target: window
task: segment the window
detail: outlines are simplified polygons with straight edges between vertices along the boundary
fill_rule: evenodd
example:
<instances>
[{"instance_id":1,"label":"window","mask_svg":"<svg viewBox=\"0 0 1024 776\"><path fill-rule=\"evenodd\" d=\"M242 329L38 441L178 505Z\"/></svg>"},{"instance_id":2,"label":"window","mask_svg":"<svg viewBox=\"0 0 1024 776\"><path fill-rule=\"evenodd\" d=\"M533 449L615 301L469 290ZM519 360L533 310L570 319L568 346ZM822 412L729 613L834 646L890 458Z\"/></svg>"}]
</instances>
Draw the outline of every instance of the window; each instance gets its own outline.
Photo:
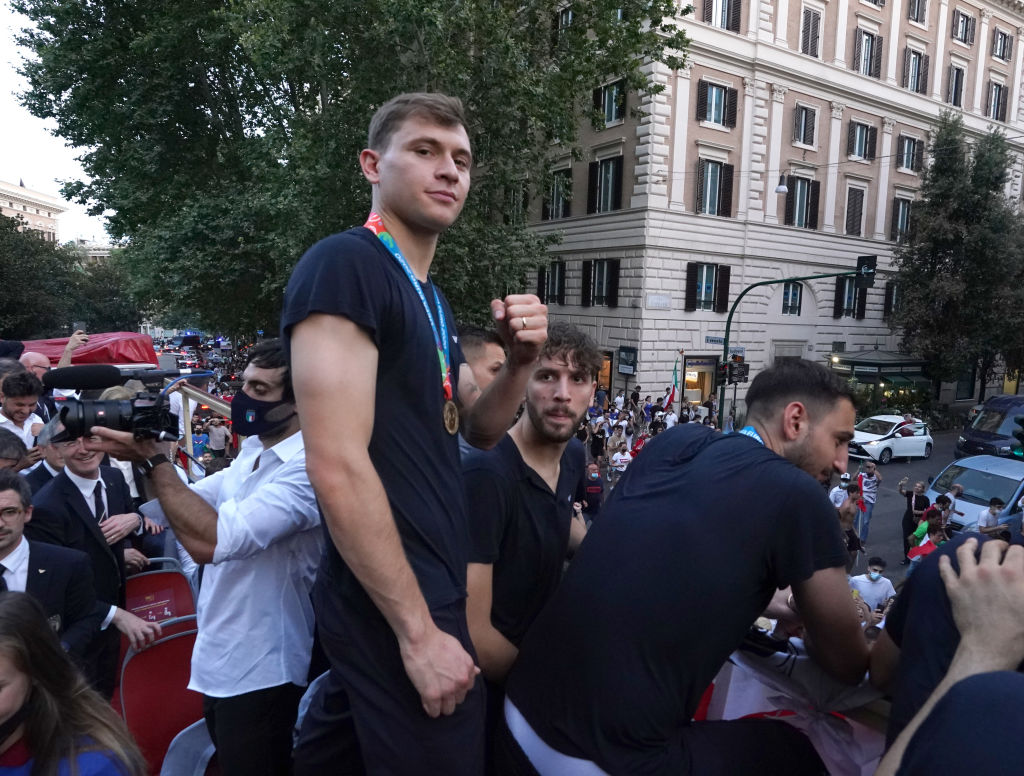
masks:
<instances>
[{"instance_id":1,"label":"window","mask_svg":"<svg viewBox=\"0 0 1024 776\"><path fill-rule=\"evenodd\" d=\"M965 76L965 68L954 64L950 65L947 94L947 102L956 107L963 107Z\"/></svg>"},{"instance_id":2,"label":"window","mask_svg":"<svg viewBox=\"0 0 1024 776\"><path fill-rule=\"evenodd\" d=\"M742 0L703 0L702 13L702 19L705 23L734 32L740 32L740 23L742 7Z\"/></svg>"},{"instance_id":3,"label":"window","mask_svg":"<svg viewBox=\"0 0 1024 776\"><path fill-rule=\"evenodd\" d=\"M848 129L848 145L847 152L850 157L868 160L874 160L876 153L877 129L857 121L851 120Z\"/></svg>"},{"instance_id":4,"label":"window","mask_svg":"<svg viewBox=\"0 0 1024 776\"><path fill-rule=\"evenodd\" d=\"M972 17L958 10L954 10L953 14L951 35L953 39L967 45L973 45L975 37L975 28L976 20Z\"/></svg>"},{"instance_id":5,"label":"window","mask_svg":"<svg viewBox=\"0 0 1024 776\"><path fill-rule=\"evenodd\" d=\"M864 189L853 187L849 187L847 193L846 215L845 234L849 236L861 236L862 229L865 193Z\"/></svg>"},{"instance_id":6,"label":"window","mask_svg":"<svg viewBox=\"0 0 1024 776\"><path fill-rule=\"evenodd\" d=\"M915 172L919 172L923 167L923 160L924 142L919 139L903 135L899 135L897 143L897 148L896 163L898 168Z\"/></svg>"},{"instance_id":7,"label":"window","mask_svg":"<svg viewBox=\"0 0 1024 776\"><path fill-rule=\"evenodd\" d=\"M865 318L867 288L857 289L855 283L855 277L837 277L836 281L833 314L833 318L851 317L859 319Z\"/></svg>"},{"instance_id":8,"label":"window","mask_svg":"<svg viewBox=\"0 0 1024 776\"><path fill-rule=\"evenodd\" d=\"M602 114L605 127L610 126L624 121L626 110L626 90L624 81L620 80L598 88L593 91L593 103L595 110Z\"/></svg>"},{"instance_id":9,"label":"window","mask_svg":"<svg viewBox=\"0 0 1024 776\"><path fill-rule=\"evenodd\" d=\"M908 19L921 24L926 24L927 4L927 0L910 0L908 7Z\"/></svg>"},{"instance_id":10,"label":"window","mask_svg":"<svg viewBox=\"0 0 1024 776\"><path fill-rule=\"evenodd\" d=\"M923 94L927 93L927 87L930 59L928 55L914 49L906 47L904 57L902 86L913 92Z\"/></svg>"},{"instance_id":11,"label":"window","mask_svg":"<svg viewBox=\"0 0 1024 776\"><path fill-rule=\"evenodd\" d=\"M1006 117L1006 108L1008 89L1005 85L993 81L989 81L987 94L985 115L990 118L1000 121L1005 121Z\"/></svg>"},{"instance_id":12,"label":"window","mask_svg":"<svg viewBox=\"0 0 1024 776\"><path fill-rule=\"evenodd\" d=\"M976 367L973 367L961 376L956 384L955 400L962 400L973 399L975 395L976 375Z\"/></svg>"},{"instance_id":13,"label":"window","mask_svg":"<svg viewBox=\"0 0 1024 776\"><path fill-rule=\"evenodd\" d=\"M697 120L731 128L736 127L737 111L737 90L709 82L701 79L698 83L697 96Z\"/></svg>"},{"instance_id":14,"label":"window","mask_svg":"<svg viewBox=\"0 0 1024 776\"><path fill-rule=\"evenodd\" d=\"M799 316L801 312L802 284L798 282L786 282L783 287L782 310L782 315L788 315Z\"/></svg>"},{"instance_id":15,"label":"window","mask_svg":"<svg viewBox=\"0 0 1024 776\"><path fill-rule=\"evenodd\" d=\"M688 311L705 310L717 312L727 312L730 280L730 266L688 262L687 269L684 309Z\"/></svg>"},{"instance_id":16,"label":"window","mask_svg":"<svg viewBox=\"0 0 1024 776\"><path fill-rule=\"evenodd\" d=\"M711 264L701 264L698 266L697 283L697 309L702 310L713 310L715 297L715 284L716 266Z\"/></svg>"},{"instance_id":17,"label":"window","mask_svg":"<svg viewBox=\"0 0 1024 776\"><path fill-rule=\"evenodd\" d=\"M818 215L820 183L801 176L792 176L787 176L786 183L788 191L786 198L784 220L785 224L804 228L817 229L818 223Z\"/></svg>"},{"instance_id":18,"label":"window","mask_svg":"<svg viewBox=\"0 0 1024 776\"><path fill-rule=\"evenodd\" d=\"M565 265L563 261L551 261L547 267L538 267L537 294L542 303L555 304L565 304Z\"/></svg>"},{"instance_id":19,"label":"window","mask_svg":"<svg viewBox=\"0 0 1024 776\"><path fill-rule=\"evenodd\" d=\"M802 14L801 47L800 49L801 53L817 58L820 57L820 39L819 34L821 19L821 14L818 10L804 7Z\"/></svg>"},{"instance_id":20,"label":"window","mask_svg":"<svg viewBox=\"0 0 1024 776\"><path fill-rule=\"evenodd\" d=\"M731 213L734 167L722 162L705 159L699 159L698 166L696 200L695 212L711 215L730 217Z\"/></svg>"},{"instance_id":21,"label":"window","mask_svg":"<svg viewBox=\"0 0 1024 776\"><path fill-rule=\"evenodd\" d=\"M893 207L892 222L890 234L890 239L900 243L905 240L909 234L911 223L911 215L912 201L904 197L896 197L893 201Z\"/></svg>"},{"instance_id":22,"label":"window","mask_svg":"<svg viewBox=\"0 0 1024 776\"><path fill-rule=\"evenodd\" d=\"M898 309L900 301L899 288L895 281L888 281L885 285L884 293L883 314L883 318L890 318Z\"/></svg>"},{"instance_id":23,"label":"window","mask_svg":"<svg viewBox=\"0 0 1024 776\"><path fill-rule=\"evenodd\" d=\"M571 213L572 173L571 169L556 171L553 175L553 179L542 206L542 220L549 220L569 217Z\"/></svg>"},{"instance_id":24,"label":"window","mask_svg":"<svg viewBox=\"0 0 1024 776\"><path fill-rule=\"evenodd\" d=\"M1013 37L1008 33L996 28L993 33L992 50L992 56L1004 61L1010 61L1012 54Z\"/></svg>"},{"instance_id":25,"label":"window","mask_svg":"<svg viewBox=\"0 0 1024 776\"><path fill-rule=\"evenodd\" d=\"M815 138L816 110L807 106L797 104L794 113L794 129L793 138L794 142L810 146L814 146Z\"/></svg>"},{"instance_id":26,"label":"window","mask_svg":"<svg viewBox=\"0 0 1024 776\"><path fill-rule=\"evenodd\" d=\"M557 11L554 15L552 26L552 48L557 47L565 31L571 26L573 19L573 11L570 6L566 6Z\"/></svg>"},{"instance_id":27,"label":"window","mask_svg":"<svg viewBox=\"0 0 1024 776\"><path fill-rule=\"evenodd\" d=\"M881 70L881 58L883 46L883 37L860 29L855 29L855 36L853 66L854 71L871 77L880 78Z\"/></svg>"},{"instance_id":28,"label":"window","mask_svg":"<svg viewBox=\"0 0 1024 776\"><path fill-rule=\"evenodd\" d=\"M587 260L582 262L582 288L581 305L586 307L602 305L610 307L618 307L618 298L620 263L620 259L606 259L602 260Z\"/></svg>"},{"instance_id":29,"label":"window","mask_svg":"<svg viewBox=\"0 0 1024 776\"><path fill-rule=\"evenodd\" d=\"M590 163L589 169L588 192L588 213L601 213L621 209L623 162L623 156L617 156Z\"/></svg>"}]
</instances>

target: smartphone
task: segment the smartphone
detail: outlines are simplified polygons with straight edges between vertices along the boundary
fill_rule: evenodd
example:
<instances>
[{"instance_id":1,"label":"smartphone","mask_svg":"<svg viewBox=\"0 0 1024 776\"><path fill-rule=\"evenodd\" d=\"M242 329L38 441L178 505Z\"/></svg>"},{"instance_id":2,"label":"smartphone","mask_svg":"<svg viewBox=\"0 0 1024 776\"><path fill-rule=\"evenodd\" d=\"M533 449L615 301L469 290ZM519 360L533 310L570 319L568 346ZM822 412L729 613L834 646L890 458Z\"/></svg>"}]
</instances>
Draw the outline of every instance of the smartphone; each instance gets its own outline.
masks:
<instances>
[{"instance_id":1,"label":"smartphone","mask_svg":"<svg viewBox=\"0 0 1024 776\"><path fill-rule=\"evenodd\" d=\"M86 322L82 321L76 321L71 323L71 334L75 334L73 333L80 330L83 331L87 331L87 327Z\"/></svg>"}]
</instances>

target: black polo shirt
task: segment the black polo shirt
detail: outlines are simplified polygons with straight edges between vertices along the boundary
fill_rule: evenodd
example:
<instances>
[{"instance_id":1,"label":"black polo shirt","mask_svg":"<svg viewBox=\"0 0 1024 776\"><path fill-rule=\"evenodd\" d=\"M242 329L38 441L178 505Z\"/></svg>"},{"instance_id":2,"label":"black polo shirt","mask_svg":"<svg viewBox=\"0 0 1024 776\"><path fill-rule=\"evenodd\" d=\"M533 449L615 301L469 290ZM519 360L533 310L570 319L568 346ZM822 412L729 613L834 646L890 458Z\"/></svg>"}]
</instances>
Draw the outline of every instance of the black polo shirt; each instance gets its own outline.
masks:
<instances>
[{"instance_id":1,"label":"black polo shirt","mask_svg":"<svg viewBox=\"0 0 1024 776\"><path fill-rule=\"evenodd\" d=\"M490 451L475 451L462 462L470 520L470 562L493 565L491 620L495 628L517 646L538 613L553 593L560 580L568 546L573 501L579 489L585 466L584 449L577 439L570 440L561 458L557 491L553 493L544 480L525 463L512 437L507 435Z\"/></svg>"}]
</instances>

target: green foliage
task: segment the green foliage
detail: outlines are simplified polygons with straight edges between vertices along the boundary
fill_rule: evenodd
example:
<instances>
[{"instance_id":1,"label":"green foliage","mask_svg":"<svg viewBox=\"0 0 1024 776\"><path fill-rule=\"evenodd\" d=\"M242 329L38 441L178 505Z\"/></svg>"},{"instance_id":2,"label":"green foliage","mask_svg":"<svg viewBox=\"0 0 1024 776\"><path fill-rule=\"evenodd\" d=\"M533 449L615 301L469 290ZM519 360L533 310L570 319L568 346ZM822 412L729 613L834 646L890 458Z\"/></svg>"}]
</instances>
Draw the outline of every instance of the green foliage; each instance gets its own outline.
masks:
<instances>
[{"instance_id":1,"label":"green foliage","mask_svg":"<svg viewBox=\"0 0 1024 776\"><path fill-rule=\"evenodd\" d=\"M937 125L931 150L932 163L924 175L920 200L914 203L911 235L894 253L898 288L894 325L902 328L904 348L927 359L931 376L951 381L977 365L983 383L1000 357L1012 368L1019 367L1024 350L1024 224L1003 193L1012 159L1005 138L995 130L969 145L959 116L945 114Z\"/></svg>"},{"instance_id":2,"label":"green foliage","mask_svg":"<svg viewBox=\"0 0 1024 776\"><path fill-rule=\"evenodd\" d=\"M230 333L276 328L283 286L296 260L316 239L363 222L370 196L356 163L373 110L402 90L442 91L460 96L466 106L475 159L473 190L459 225L441 241L435 273L461 319L481 320L491 296L522 288L526 270L545 260L548 242L530 233L510 203L547 188L549 155L555 143L577 154L578 126L594 116L590 90L610 77L624 77L633 90L649 89L640 66L651 59L679 66L688 42L673 22L673 0L581 0L572 4L573 23L554 34L559 3L549 0L171 0L158 3L95 3L82 0L16 0L11 4L34 23L20 38L29 55L22 67L30 85L22 100L36 116L55 119L58 133L85 150L81 158L90 182L68 182L63 191L96 213L112 209L111 233L130 240L124 256L136 292L150 312L177 318L191 310L193 324Z\"/></svg>"},{"instance_id":3,"label":"green foliage","mask_svg":"<svg viewBox=\"0 0 1024 776\"><path fill-rule=\"evenodd\" d=\"M71 290L74 286L76 257L74 253L42 239L39 233L32 230L19 231L21 220L0 216L0 328L0 338L17 340L41 338L66 334L71 321Z\"/></svg>"},{"instance_id":4,"label":"green foliage","mask_svg":"<svg viewBox=\"0 0 1024 776\"><path fill-rule=\"evenodd\" d=\"M142 322L142 315L138 306L129 292L129 271L119 250L115 250L109 258L80 265L75 273L71 305L71 320L85 322L88 332L136 331Z\"/></svg>"}]
</instances>

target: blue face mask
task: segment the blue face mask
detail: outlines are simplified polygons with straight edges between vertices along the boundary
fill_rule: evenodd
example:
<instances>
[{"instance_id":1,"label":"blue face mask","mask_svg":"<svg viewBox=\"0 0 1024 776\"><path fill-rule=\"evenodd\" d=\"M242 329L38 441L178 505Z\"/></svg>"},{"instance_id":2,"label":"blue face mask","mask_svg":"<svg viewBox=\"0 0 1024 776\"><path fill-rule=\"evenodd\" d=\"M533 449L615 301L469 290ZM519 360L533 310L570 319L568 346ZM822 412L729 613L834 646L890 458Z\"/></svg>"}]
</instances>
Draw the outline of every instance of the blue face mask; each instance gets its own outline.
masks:
<instances>
[{"instance_id":1,"label":"blue face mask","mask_svg":"<svg viewBox=\"0 0 1024 776\"><path fill-rule=\"evenodd\" d=\"M878 581L881 575L880 572L875 572L873 571L868 574L869 578L873 581Z\"/></svg>"},{"instance_id":2,"label":"blue face mask","mask_svg":"<svg viewBox=\"0 0 1024 776\"><path fill-rule=\"evenodd\" d=\"M592 473L588 476L593 480L599 480L600 478L600 473Z\"/></svg>"}]
</instances>

